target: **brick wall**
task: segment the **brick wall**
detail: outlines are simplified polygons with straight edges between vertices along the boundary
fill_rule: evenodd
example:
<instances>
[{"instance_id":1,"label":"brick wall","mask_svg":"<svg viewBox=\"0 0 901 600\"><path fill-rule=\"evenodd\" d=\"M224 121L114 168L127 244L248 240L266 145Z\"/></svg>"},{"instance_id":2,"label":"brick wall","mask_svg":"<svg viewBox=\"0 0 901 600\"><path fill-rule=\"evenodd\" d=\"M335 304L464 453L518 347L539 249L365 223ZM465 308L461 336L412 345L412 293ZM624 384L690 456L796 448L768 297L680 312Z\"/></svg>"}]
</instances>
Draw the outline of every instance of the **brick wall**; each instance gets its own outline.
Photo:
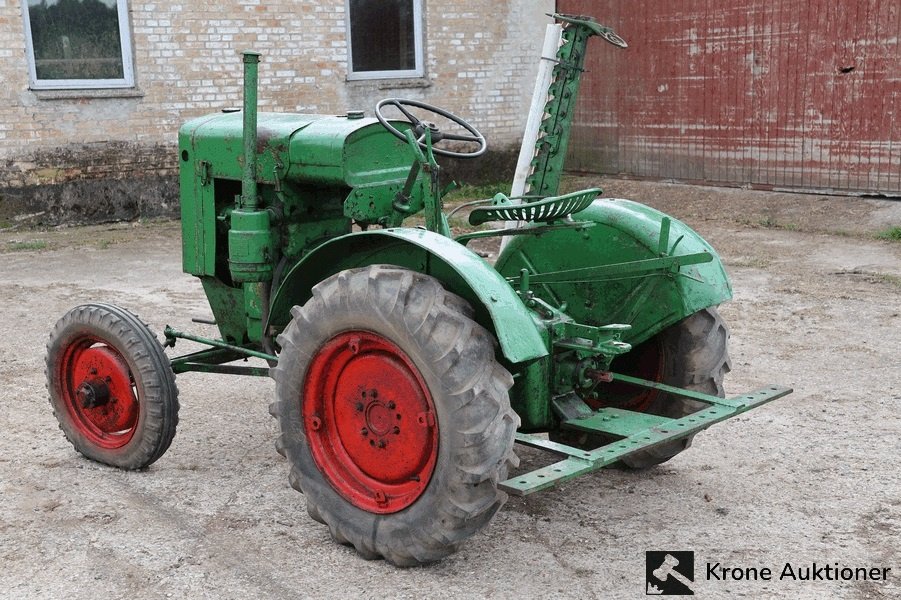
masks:
<instances>
[{"instance_id":1,"label":"brick wall","mask_svg":"<svg viewBox=\"0 0 901 600\"><path fill-rule=\"evenodd\" d=\"M179 125L188 118L241 104L241 49L252 48L262 52L260 107L265 110L339 114L351 108L370 111L380 97L397 96L432 102L469 119L481 129L494 149L517 148L531 95L544 29L555 3L548 1L512 0L497 2L424 0L426 77L412 80L347 81L347 41L344 0L293 2L285 0L177 0L173 2L129 1L137 93L102 98L92 93L53 93L29 91L21 3L5 2L0 8L0 188L58 185L75 180L110 178L172 177L175 167L173 147Z\"/></svg>"}]
</instances>

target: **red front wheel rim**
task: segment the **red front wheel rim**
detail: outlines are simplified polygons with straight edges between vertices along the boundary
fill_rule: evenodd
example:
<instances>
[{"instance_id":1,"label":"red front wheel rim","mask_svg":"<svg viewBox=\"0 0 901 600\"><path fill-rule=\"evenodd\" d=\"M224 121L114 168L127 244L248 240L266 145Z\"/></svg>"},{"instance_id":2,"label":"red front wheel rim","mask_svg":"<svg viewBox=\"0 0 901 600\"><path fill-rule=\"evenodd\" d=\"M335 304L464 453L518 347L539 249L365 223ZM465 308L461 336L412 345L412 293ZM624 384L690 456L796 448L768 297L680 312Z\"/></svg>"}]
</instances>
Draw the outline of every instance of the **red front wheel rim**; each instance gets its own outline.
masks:
<instances>
[{"instance_id":1,"label":"red front wheel rim","mask_svg":"<svg viewBox=\"0 0 901 600\"><path fill-rule=\"evenodd\" d=\"M124 357L114 346L99 338L87 334L77 338L65 348L58 366L58 390L71 423L80 434L95 446L106 449L116 449L128 444L135 434L140 414L140 406L134 381L129 367Z\"/></svg>"},{"instance_id":2,"label":"red front wheel rim","mask_svg":"<svg viewBox=\"0 0 901 600\"><path fill-rule=\"evenodd\" d=\"M433 400L419 371L406 353L388 339L369 331L350 331L336 335L322 346L311 361L303 387L302 419L304 429L313 458L323 476L336 491L353 505L369 512L383 514L399 511L413 504L426 489L434 471L439 445L437 420Z\"/></svg>"}]
</instances>

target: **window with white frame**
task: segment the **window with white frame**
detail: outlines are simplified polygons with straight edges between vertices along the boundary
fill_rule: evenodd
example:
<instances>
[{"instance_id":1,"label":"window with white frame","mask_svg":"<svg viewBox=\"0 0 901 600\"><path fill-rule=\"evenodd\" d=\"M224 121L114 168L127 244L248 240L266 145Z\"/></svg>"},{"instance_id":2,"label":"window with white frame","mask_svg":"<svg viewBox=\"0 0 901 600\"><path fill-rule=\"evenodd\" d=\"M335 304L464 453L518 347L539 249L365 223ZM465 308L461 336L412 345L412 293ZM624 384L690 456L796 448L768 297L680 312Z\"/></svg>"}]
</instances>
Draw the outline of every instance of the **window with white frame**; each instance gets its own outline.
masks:
<instances>
[{"instance_id":1,"label":"window with white frame","mask_svg":"<svg viewBox=\"0 0 901 600\"><path fill-rule=\"evenodd\" d=\"M424 74L423 63L422 0L347 0L348 50L348 79L366 79L420 77Z\"/></svg>"},{"instance_id":2,"label":"window with white frame","mask_svg":"<svg viewBox=\"0 0 901 600\"><path fill-rule=\"evenodd\" d=\"M31 89L76 89L133 87L134 81L126 0L22 0Z\"/></svg>"}]
</instances>

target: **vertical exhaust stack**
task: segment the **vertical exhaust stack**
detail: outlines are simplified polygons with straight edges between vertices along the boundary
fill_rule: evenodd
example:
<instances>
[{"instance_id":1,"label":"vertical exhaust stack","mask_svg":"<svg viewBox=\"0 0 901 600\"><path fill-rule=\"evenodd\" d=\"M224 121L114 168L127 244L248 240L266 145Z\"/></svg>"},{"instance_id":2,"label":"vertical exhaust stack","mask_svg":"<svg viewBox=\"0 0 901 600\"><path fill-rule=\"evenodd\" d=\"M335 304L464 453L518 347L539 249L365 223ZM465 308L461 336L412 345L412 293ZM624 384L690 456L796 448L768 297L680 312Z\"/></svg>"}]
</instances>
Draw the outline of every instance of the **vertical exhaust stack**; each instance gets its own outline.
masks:
<instances>
[{"instance_id":1,"label":"vertical exhaust stack","mask_svg":"<svg viewBox=\"0 0 901 600\"><path fill-rule=\"evenodd\" d=\"M234 282L243 284L244 309L249 339L263 339L263 324L268 316L270 284L272 279L276 254L275 233L272 227L272 215L269 209L262 208L257 183L257 129L258 65L260 61L260 53L246 50L243 54L244 72L242 130L243 146L242 194L236 198L236 205L230 216L230 227L228 235L228 258L230 274Z\"/></svg>"},{"instance_id":2,"label":"vertical exhaust stack","mask_svg":"<svg viewBox=\"0 0 901 600\"><path fill-rule=\"evenodd\" d=\"M270 211L262 207L257 184L257 96L259 53L248 51L243 53L244 71L243 127L243 166L241 195L236 198L236 205L230 216L230 228L228 236L229 268L233 281L237 283L254 283L270 281L272 277L275 252L275 239Z\"/></svg>"},{"instance_id":3,"label":"vertical exhaust stack","mask_svg":"<svg viewBox=\"0 0 901 600\"><path fill-rule=\"evenodd\" d=\"M243 55L244 71L243 94L243 156L244 162L243 169L241 202L239 208L249 211L255 211L258 205L256 171L257 119L258 71L258 65L260 61L260 53L253 51L244 51Z\"/></svg>"}]
</instances>

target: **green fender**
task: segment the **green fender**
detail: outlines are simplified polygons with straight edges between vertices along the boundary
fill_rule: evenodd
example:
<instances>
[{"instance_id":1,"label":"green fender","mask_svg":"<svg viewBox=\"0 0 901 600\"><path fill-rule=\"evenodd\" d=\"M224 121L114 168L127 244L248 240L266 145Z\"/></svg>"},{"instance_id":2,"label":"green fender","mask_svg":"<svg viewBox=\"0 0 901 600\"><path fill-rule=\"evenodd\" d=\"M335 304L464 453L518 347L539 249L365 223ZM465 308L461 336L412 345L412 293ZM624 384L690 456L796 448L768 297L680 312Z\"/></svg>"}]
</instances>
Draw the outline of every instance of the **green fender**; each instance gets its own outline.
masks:
<instances>
[{"instance_id":1,"label":"green fender","mask_svg":"<svg viewBox=\"0 0 901 600\"><path fill-rule=\"evenodd\" d=\"M514 364L533 360L548 355L548 350L529 311L505 279L481 257L451 239L423 229L395 228L354 233L330 240L309 253L289 271L280 284L272 300L268 326L281 331L291 319L289 310L295 305L302 305L311 297L313 285L342 270L377 264L386 264L403 267L435 277L450 291L466 299L475 308L475 320L495 334L506 360Z\"/></svg>"},{"instance_id":2,"label":"green fender","mask_svg":"<svg viewBox=\"0 0 901 600\"><path fill-rule=\"evenodd\" d=\"M667 254L676 256L709 251L713 256L712 262L682 267L678 273L658 272L637 276L608 276L601 280L538 284L532 286L536 295L566 313L578 322L594 325L617 323L630 324L633 328L622 336L624 341L636 345L693 313L728 300L732 297L731 285L718 255L702 237L684 223L670 217L671 221ZM536 236L516 236L498 257L496 268L504 276L516 276L524 267L534 274L612 264L658 257L661 224L666 214L641 204L626 200L607 199L596 201L584 211L573 215L573 220L594 222L592 227L555 230Z\"/></svg>"}]
</instances>

